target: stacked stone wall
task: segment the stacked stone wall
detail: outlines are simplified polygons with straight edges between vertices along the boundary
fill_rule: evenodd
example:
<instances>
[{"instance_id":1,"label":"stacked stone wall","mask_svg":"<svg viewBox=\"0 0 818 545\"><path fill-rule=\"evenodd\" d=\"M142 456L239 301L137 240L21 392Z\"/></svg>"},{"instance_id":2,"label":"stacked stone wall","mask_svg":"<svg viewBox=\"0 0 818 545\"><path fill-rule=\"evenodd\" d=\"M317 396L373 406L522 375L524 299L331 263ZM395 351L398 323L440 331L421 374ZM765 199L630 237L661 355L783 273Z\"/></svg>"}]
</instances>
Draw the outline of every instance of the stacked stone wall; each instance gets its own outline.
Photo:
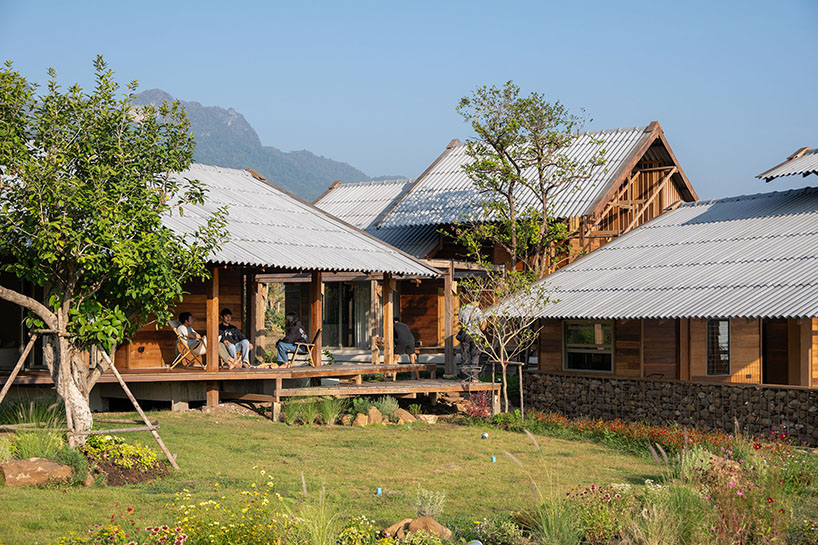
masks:
<instances>
[{"instance_id":1,"label":"stacked stone wall","mask_svg":"<svg viewBox=\"0 0 818 545\"><path fill-rule=\"evenodd\" d=\"M592 377L555 373L531 372L524 377L524 391L526 407L540 410L558 412L570 417L583 417L643 422L656 425L678 424L706 430L716 429L733 432L737 422L743 434L758 436L769 434L773 430L786 430L795 442L818 447L818 389L796 387L715 383L703 383L635 378Z\"/></svg>"}]
</instances>

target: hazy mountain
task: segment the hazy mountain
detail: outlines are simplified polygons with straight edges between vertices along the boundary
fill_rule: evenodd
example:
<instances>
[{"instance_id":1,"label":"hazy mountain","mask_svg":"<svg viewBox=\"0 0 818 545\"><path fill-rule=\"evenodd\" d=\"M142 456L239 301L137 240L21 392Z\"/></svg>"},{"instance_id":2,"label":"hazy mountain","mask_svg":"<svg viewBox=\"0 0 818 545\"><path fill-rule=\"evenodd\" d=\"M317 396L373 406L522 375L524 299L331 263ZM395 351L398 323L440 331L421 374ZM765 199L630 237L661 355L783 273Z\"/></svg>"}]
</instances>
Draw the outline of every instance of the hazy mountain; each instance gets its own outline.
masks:
<instances>
[{"instance_id":1,"label":"hazy mountain","mask_svg":"<svg viewBox=\"0 0 818 545\"><path fill-rule=\"evenodd\" d=\"M240 169L251 168L262 174L272 183L310 202L324 191L333 181L356 182L371 179L364 173L348 164L316 155L306 150L285 152L271 146L263 146L255 130L240 113L232 108L208 107L196 102L180 101L189 116L196 143L195 152L195 161L200 163ZM139 93L134 101L137 105L158 104L165 100L173 100L172 96L158 88Z\"/></svg>"}]
</instances>

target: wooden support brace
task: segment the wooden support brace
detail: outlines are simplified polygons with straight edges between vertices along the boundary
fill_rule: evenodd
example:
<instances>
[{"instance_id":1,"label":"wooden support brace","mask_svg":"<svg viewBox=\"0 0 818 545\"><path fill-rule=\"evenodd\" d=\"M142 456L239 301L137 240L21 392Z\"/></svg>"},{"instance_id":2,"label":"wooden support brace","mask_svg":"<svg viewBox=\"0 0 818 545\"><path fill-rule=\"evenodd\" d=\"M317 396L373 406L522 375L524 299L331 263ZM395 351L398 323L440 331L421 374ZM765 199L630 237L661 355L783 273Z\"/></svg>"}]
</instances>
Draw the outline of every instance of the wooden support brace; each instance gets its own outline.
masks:
<instances>
[{"instance_id":1,"label":"wooden support brace","mask_svg":"<svg viewBox=\"0 0 818 545\"><path fill-rule=\"evenodd\" d=\"M119 372L111 360L108 354L104 349L100 348L103 358L106 360L126 395L148 428L153 428L150 431L173 468L177 470L180 469L174 457L167 448L156 430L153 426L133 395Z\"/></svg>"},{"instance_id":2,"label":"wooden support brace","mask_svg":"<svg viewBox=\"0 0 818 545\"><path fill-rule=\"evenodd\" d=\"M674 166L668 171L660 182L655 188L653 193L649 199L645 203L635 215L631 222L622 233L627 233L637 225L639 221L652 203L656 200L667 183L668 183L672 176L678 169Z\"/></svg>"},{"instance_id":3,"label":"wooden support brace","mask_svg":"<svg viewBox=\"0 0 818 545\"><path fill-rule=\"evenodd\" d=\"M22 367L32 348L38 337L36 333L31 336L31 337L23 352L17 362L0 393L0 403L2 402Z\"/></svg>"}]
</instances>

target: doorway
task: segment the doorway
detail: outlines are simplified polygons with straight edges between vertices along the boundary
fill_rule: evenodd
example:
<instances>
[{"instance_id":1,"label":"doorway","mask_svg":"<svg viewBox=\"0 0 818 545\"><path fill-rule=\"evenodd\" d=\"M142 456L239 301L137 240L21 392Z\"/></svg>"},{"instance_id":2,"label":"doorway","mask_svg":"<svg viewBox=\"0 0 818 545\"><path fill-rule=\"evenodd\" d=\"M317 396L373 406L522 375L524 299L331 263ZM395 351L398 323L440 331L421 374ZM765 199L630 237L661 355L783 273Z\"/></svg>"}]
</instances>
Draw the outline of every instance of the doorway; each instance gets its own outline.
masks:
<instances>
[{"instance_id":1,"label":"doorway","mask_svg":"<svg viewBox=\"0 0 818 545\"><path fill-rule=\"evenodd\" d=\"M763 319L762 324L762 383L767 384L789 384L788 330L788 323L786 319Z\"/></svg>"}]
</instances>

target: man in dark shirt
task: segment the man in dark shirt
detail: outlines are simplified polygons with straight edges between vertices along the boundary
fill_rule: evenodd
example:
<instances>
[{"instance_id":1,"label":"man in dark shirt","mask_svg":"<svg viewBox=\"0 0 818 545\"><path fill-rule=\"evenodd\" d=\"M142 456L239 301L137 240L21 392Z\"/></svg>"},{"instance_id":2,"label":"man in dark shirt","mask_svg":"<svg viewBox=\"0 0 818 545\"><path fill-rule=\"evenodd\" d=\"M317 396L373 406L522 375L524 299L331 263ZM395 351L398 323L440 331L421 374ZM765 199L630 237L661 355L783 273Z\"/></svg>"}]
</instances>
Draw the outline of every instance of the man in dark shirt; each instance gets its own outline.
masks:
<instances>
[{"instance_id":1,"label":"man in dark shirt","mask_svg":"<svg viewBox=\"0 0 818 545\"><path fill-rule=\"evenodd\" d=\"M415 349L415 339L408 325L395 319L394 322L394 364L398 363L401 355L405 354L409 355L410 364L415 364L417 360Z\"/></svg>"},{"instance_id":2,"label":"man in dark shirt","mask_svg":"<svg viewBox=\"0 0 818 545\"><path fill-rule=\"evenodd\" d=\"M285 336L277 342L278 362L283 364L289 362L288 353L296 352L296 343L310 343L303 325L297 319L296 314L291 312L286 314L285 319Z\"/></svg>"},{"instance_id":3,"label":"man in dark shirt","mask_svg":"<svg viewBox=\"0 0 818 545\"><path fill-rule=\"evenodd\" d=\"M242 353L242 367L251 367L249 361L250 352L253 346L236 326L231 324L232 318L232 313L228 308L224 308L220 313L221 321L219 325L219 331L220 341L225 344L231 358L236 358L239 351Z\"/></svg>"}]
</instances>

